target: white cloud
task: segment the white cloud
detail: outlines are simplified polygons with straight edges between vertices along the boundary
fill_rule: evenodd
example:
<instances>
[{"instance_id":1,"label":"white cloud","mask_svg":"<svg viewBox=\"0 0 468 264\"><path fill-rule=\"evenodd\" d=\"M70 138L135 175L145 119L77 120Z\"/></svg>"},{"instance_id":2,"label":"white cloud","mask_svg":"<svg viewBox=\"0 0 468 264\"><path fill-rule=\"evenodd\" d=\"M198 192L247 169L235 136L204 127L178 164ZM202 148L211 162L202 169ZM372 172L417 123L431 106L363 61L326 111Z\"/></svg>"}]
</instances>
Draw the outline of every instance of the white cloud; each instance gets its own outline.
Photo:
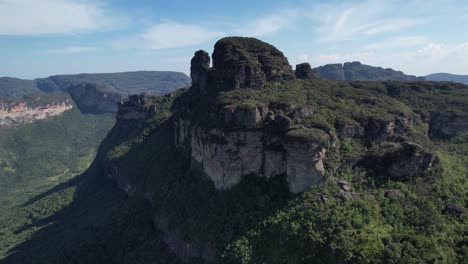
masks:
<instances>
[{"instance_id":1,"label":"white cloud","mask_svg":"<svg viewBox=\"0 0 468 264\"><path fill-rule=\"evenodd\" d=\"M423 23L423 20L415 19L401 18L397 18L395 19L381 20L375 23L373 23L366 25L367 27L364 32L366 34L372 35L376 34L392 32L396 32L416 25Z\"/></svg>"},{"instance_id":2,"label":"white cloud","mask_svg":"<svg viewBox=\"0 0 468 264\"><path fill-rule=\"evenodd\" d=\"M271 34L276 33L290 26L295 23L297 19L301 17L301 13L297 10L293 9L285 9L274 14L268 15L258 18L247 24L243 25L241 29L235 30L243 35L256 36L263 36Z\"/></svg>"},{"instance_id":3,"label":"white cloud","mask_svg":"<svg viewBox=\"0 0 468 264\"><path fill-rule=\"evenodd\" d=\"M95 1L71 0L0 0L0 35L31 35L44 34L73 33L95 31L110 26L111 21L105 13L101 4Z\"/></svg>"},{"instance_id":4,"label":"white cloud","mask_svg":"<svg viewBox=\"0 0 468 264\"><path fill-rule=\"evenodd\" d=\"M221 31L207 29L199 25L193 24L184 24L169 22L171 23L163 23L154 25L141 35L141 37L145 42L146 47L150 49L162 49L184 47L200 44L211 41L216 38L222 37L226 34Z\"/></svg>"},{"instance_id":5,"label":"white cloud","mask_svg":"<svg viewBox=\"0 0 468 264\"><path fill-rule=\"evenodd\" d=\"M363 47L364 50L391 49L396 49L420 46L428 41L425 37L415 36L401 36L399 37L393 37L385 39L384 40L368 44Z\"/></svg>"},{"instance_id":6,"label":"white cloud","mask_svg":"<svg viewBox=\"0 0 468 264\"><path fill-rule=\"evenodd\" d=\"M93 47L79 46L72 46L70 47L66 47L58 49L53 49L47 50L47 53L56 54L71 54L87 52L95 51L97 49Z\"/></svg>"}]
</instances>

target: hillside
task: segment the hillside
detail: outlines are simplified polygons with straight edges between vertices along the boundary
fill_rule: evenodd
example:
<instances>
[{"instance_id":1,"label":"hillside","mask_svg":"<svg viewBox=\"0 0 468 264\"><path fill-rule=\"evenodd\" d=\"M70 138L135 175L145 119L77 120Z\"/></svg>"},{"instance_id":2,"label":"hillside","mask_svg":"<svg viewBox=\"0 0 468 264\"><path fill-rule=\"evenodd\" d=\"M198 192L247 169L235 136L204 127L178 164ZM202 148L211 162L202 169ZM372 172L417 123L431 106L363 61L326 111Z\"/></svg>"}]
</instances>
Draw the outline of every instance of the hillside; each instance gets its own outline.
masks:
<instances>
[{"instance_id":1,"label":"hillside","mask_svg":"<svg viewBox=\"0 0 468 264\"><path fill-rule=\"evenodd\" d=\"M129 195L148 199L154 214L153 221L162 232L170 251L182 260L199 259L203 262L242 263L305 263L313 261L324 263L389 263L434 262L461 263L464 258L463 236L467 159L467 112L468 87L452 83L360 82L347 83L313 78L296 78L282 53L269 45L254 39L228 38L218 41L212 56L214 68L209 68L210 57L207 52L197 51L191 63L193 86L188 90L159 98L134 97L120 105L116 125L103 143L103 173ZM451 124L448 130L442 123Z\"/></svg>"},{"instance_id":2,"label":"hillside","mask_svg":"<svg viewBox=\"0 0 468 264\"><path fill-rule=\"evenodd\" d=\"M435 81L449 81L461 83L468 84L468 75L458 75L446 73L434 73L436 74L431 74L424 77L426 80Z\"/></svg>"},{"instance_id":3,"label":"hillside","mask_svg":"<svg viewBox=\"0 0 468 264\"><path fill-rule=\"evenodd\" d=\"M13 98L19 98L25 95L29 95L38 92L35 82L32 80L25 80L16 78L6 77L0 77L0 97Z\"/></svg>"},{"instance_id":4,"label":"hillside","mask_svg":"<svg viewBox=\"0 0 468 264\"><path fill-rule=\"evenodd\" d=\"M463 233L466 226L468 147L468 86L453 83L421 82L344 82L316 78L307 64L294 73L281 51L266 43L250 38L226 38L217 42L212 57L205 51L197 51L191 63L192 87L162 96L132 96L119 105L116 123L101 145L93 166L81 176L38 197L18 208L21 221L11 226L11 217L0 218L1 235L15 242L2 244L6 257L3 263L138 263L178 261L188 263L461 263L467 254ZM111 185L118 187L122 192L112 191ZM55 209L45 206L53 201ZM211 57L215 66L210 68Z\"/></svg>"},{"instance_id":5,"label":"hillside","mask_svg":"<svg viewBox=\"0 0 468 264\"><path fill-rule=\"evenodd\" d=\"M2 210L23 202L27 199L83 172L93 160L99 144L114 123L114 118L113 114L91 115L82 114L76 107L59 115L42 120L36 120L28 124L12 127L0 127L0 206Z\"/></svg>"},{"instance_id":6,"label":"hillside","mask_svg":"<svg viewBox=\"0 0 468 264\"><path fill-rule=\"evenodd\" d=\"M323 78L335 80L354 81L360 80L363 81L385 81L389 80L400 81L420 81L425 79L422 77L418 77L411 75L407 75L400 71L396 71L392 69L386 69L363 64L359 62L347 62L343 64L329 64L315 68L314 70L318 76Z\"/></svg>"},{"instance_id":7,"label":"hillside","mask_svg":"<svg viewBox=\"0 0 468 264\"><path fill-rule=\"evenodd\" d=\"M72 205L87 211L84 217L80 211L74 211L57 231L47 234L45 240L51 242L42 245L59 247L71 243L81 243L82 238L92 241L106 241L126 231L132 238L135 232L146 240L139 242L143 248L136 250L156 257L153 247L150 253L147 248L158 243L163 247L161 240L155 240L156 235L146 229L121 231L124 226L113 226L109 231L95 232L96 221L90 227L90 222L99 219L104 222L99 227L100 231L118 215L124 223L128 217L140 216L143 220L147 218L147 212L141 209L145 204L128 204L122 195L113 192L112 188L102 188L102 179L97 185L95 179L76 177L88 169L95 157L99 144L114 124L117 104L129 92L148 92L154 94L164 93L187 85L185 75L171 72L142 72L104 75L80 75L54 78L61 81L60 87L66 87L65 92L58 90L39 91L35 86L38 82L7 78L2 78L3 84L0 89L5 97L0 99L0 259L13 253L8 251L21 243L42 235L41 230L56 219L55 214L62 215L61 211ZM103 254L101 249L96 249L97 255L91 256L89 251L83 261L89 264L89 258L104 259L114 258L112 262L123 257L115 254L107 255ZM81 83L67 87L69 85L86 80L99 82L114 83L111 87L94 83ZM33 263L51 263L34 253ZM67 233L67 241L58 241L54 234L62 235L61 231ZM150 222L140 220L139 226L151 229ZM86 193L86 199L75 199L78 193ZM130 242L129 250L135 250L135 242ZM120 248L121 244L108 245L109 248ZM135 253L137 259L146 259ZM25 259L20 258L19 263L25 263ZM143 231L150 234L142 236ZM94 190L99 194L89 193ZM122 214L127 209L127 215Z\"/></svg>"},{"instance_id":8,"label":"hillside","mask_svg":"<svg viewBox=\"0 0 468 264\"><path fill-rule=\"evenodd\" d=\"M107 87L110 92L125 96L129 94L140 93L144 93L158 95L170 92L176 89L190 85L190 78L183 73L166 71L137 71L135 72L109 73L95 74L56 75L45 78L41 78L33 80L23 80L15 78L5 77L0 78L0 97L14 97L18 98L26 95L30 95L41 91L49 93L52 92L66 92L71 86L78 85L82 83L90 83Z\"/></svg>"}]
</instances>

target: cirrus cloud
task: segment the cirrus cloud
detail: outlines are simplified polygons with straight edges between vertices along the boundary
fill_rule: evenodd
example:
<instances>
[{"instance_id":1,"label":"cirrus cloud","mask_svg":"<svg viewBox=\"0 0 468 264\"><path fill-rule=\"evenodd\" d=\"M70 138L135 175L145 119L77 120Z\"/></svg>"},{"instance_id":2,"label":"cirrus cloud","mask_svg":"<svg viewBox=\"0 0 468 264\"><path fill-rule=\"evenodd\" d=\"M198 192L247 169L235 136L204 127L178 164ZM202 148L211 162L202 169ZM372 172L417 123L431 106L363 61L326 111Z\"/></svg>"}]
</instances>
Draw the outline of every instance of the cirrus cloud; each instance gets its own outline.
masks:
<instances>
[{"instance_id":1,"label":"cirrus cloud","mask_svg":"<svg viewBox=\"0 0 468 264\"><path fill-rule=\"evenodd\" d=\"M171 22L153 25L140 36L145 41L147 49L163 49L184 47L201 44L223 36L226 34L224 32L217 30L211 30L195 24L183 24Z\"/></svg>"}]
</instances>

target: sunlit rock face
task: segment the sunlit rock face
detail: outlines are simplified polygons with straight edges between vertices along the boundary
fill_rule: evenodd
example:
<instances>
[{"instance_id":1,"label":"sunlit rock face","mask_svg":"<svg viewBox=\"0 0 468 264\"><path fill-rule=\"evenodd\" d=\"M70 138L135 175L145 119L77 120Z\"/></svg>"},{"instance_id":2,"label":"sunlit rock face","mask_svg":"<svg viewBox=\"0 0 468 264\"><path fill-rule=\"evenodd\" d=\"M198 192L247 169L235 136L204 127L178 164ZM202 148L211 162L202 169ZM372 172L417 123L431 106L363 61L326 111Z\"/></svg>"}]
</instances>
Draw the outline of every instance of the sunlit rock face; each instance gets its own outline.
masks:
<instances>
[{"instance_id":1,"label":"sunlit rock face","mask_svg":"<svg viewBox=\"0 0 468 264\"><path fill-rule=\"evenodd\" d=\"M64 112L73 108L72 104L68 100L64 100L66 101L54 102L41 105L32 104L34 105L29 104L25 101L10 102L6 101L0 102L0 126L6 127L20 125L24 124L31 123L37 120L42 120L54 116L60 115Z\"/></svg>"},{"instance_id":2,"label":"sunlit rock face","mask_svg":"<svg viewBox=\"0 0 468 264\"><path fill-rule=\"evenodd\" d=\"M178 119L175 124L176 146L189 152L192 160L199 163L208 177L212 180L217 189L227 189L235 186L245 177L252 175L268 178L280 175L286 175L290 191L296 193L304 191L312 185L321 182L324 176L325 170L323 163L325 155L325 142L318 141L314 142L298 142L293 139L276 136L266 131L262 128L229 130L219 129L208 129L191 124L188 120Z\"/></svg>"}]
</instances>

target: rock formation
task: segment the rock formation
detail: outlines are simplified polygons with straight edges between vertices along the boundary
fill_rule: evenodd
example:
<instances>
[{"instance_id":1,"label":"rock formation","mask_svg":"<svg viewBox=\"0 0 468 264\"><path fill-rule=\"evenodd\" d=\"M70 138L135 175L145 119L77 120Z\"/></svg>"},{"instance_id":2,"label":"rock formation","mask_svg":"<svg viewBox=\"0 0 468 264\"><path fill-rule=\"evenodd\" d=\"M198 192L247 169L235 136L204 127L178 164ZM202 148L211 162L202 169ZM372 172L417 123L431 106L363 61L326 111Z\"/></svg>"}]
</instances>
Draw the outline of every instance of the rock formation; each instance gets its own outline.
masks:
<instances>
[{"instance_id":1,"label":"rock formation","mask_svg":"<svg viewBox=\"0 0 468 264\"><path fill-rule=\"evenodd\" d=\"M84 83L70 87L68 91L71 96L75 102L78 108L84 113L106 113L108 112L113 113L117 112L117 103L121 100L121 96L118 94L107 90L106 87L94 84Z\"/></svg>"},{"instance_id":2,"label":"rock formation","mask_svg":"<svg viewBox=\"0 0 468 264\"><path fill-rule=\"evenodd\" d=\"M16 100L15 101L9 100L0 100L0 127L3 126L7 127L31 123L37 120L42 120L51 117L55 116L60 115L64 112L73 108L71 102L67 99L55 101L47 103L41 103L32 98Z\"/></svg>"},{"instance_id":3,"label":"rock formation","mask_svg":"<svg viewBox=\"0 0 468 264\"><path fill-rule=\"evenodd\" d=\"M203 81L207 79L206 74L209 70L209 78L217 90L231 90L241 88L263 89L266 82L271 81L279 82L280 81L294 79L294 74L288 61L281 51L269 44L253 38L228 37L220 40L215 45L215 49L213 53L213 68L208 70L209 60L208 54L204 51L198 51L192 60L191 75L193 84L205 86Z\"/></svg>"},{"instance_id":4,"label":"rock formation","mask_svg":"<svg viewBox=\"0 0 468 264\"><path fill-rule=\"evenodd\" d=\"M174 121L176 146L192 160L200 164L206 174L213 182L217 189L226 189L235 186L247 175L255 175L267 178L285 174L291 192L299 193L322 181L325 173L326 153L328 148L337 149L340 144L339 139L355 138L376 143L386 142L394 136L404 133L413 126L414 117L410 115L386 119L373 118L360 120L360 124L343 124L337 126L337 131L304 127L300 125L301 120L314 114L314 109L311 105L295 106L286 102L272 102L268 105L253 102L235 105L227 104L211 105L204 115L218 125L214 127L206 126L179 112L177 107ZM276 82L293 79L311 79L315 76L308 62L296 66L295 76L283 54L271 45L255 39L234 37L223 39L217 42L213 54L213 68L208 68L210 60L208 54L203 51L197 51L191 62L191 72L193 88L203 91L214 86L215 91L226 91L244 88L263 89L266 82ZM410 177L431 167L436 157L412 145L395 143L398 150L386 154L391 163L382 165L391 177L398 178Z\"/></svg>"},{"instance_id":5,"label":"rock formation","mask_svg":"<svg viewBox=\"0 0 468 264\"><path fill-rule=\"evenodd\" d=\"M297 79L311 79L315 77L315 75L309 63L303 63L296 65L295 75Z\"/></svg>"},{"instance_id":6,"label":"rock formation","mask_svg":"<svg viewBox=\"0 0 468 264\"><path fill-rule=\"evenodd\" d=\"M197 87L202 91L206 90L206 86L208 81L208 74L210 66L210 61L211 61L210 57L208 53L202 50L198 50L195 54L191 61L191 73L190 75L192 79L192 85L193 87Z\"/></svg>"}]
</instances>

